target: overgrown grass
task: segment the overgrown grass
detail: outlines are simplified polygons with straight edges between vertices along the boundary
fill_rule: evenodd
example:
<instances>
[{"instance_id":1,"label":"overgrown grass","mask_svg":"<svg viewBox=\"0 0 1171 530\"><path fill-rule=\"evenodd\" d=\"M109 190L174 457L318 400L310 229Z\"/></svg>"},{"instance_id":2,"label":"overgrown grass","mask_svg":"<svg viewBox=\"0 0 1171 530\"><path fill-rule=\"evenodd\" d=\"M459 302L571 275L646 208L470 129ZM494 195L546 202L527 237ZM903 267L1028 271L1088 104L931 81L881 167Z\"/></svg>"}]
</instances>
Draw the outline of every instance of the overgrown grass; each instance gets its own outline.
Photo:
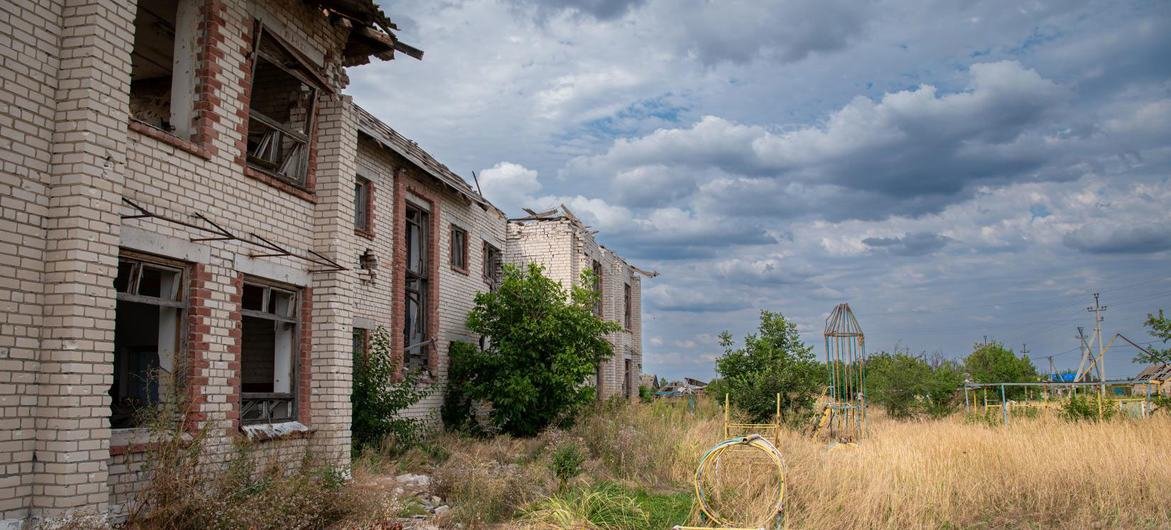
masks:
<instances>
[{"instance_id":1,"label":"overgrown grass","mask_svg":"<svg viewBox=\"0 0 1171 530\"><path fill-rule=\"evenodd\" d=\"M1146 420L1115 419L1101 422L1068 422L1043 413L1036 418L1014 417L1010 426L967 422L962 416L907 422L892 421L872 411L869 435L853 445L830 445L793 430L782 433L778 446L786 461L786 522L790 528L1018 527L1120 527L1159 528L1171 526L1171 460L1171 419L1162 413ZM566 431L551 431L530 439L471 439L448 434L432 442L451 453L445 462L421 457L417 464L433 471L454 511L447 523L524 525L563 528L665 528L695 520L690 482L701 454L721 438L721 413L712 402L702 399L694 412L683 401L600 407ZM550 467L554 449L577 443L587 452L581 473L560 490Z\"/></svg>"}]
</instances>

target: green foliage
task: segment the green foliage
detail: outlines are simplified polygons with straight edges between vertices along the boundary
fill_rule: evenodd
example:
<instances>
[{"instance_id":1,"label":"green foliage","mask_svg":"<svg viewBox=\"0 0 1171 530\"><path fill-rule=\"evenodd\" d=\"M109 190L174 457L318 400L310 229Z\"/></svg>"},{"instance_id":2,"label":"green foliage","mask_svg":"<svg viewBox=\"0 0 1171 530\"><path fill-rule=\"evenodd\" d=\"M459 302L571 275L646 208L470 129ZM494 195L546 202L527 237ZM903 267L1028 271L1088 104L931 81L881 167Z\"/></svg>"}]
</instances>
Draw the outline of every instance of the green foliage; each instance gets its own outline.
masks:
<instances>
[{"instance_id":1,"label":"green foliage","mask_svg":"<svg viewBox=\"0 0 1171 530\"><path fill-rule=\"evenodd\" d=\"M1148 313L1148 317L1144 324L1149 330L1150 335L1166 344L1171 341L1171 320L1165 316L1163 309L1159 309L1157 315ZM1140 353L1135 359L1136 362L1145 363L1166 363L1171 362L1171 348L1165 348L1161 349L1151 346L1147 348L1150 353Z\"/></svg>"},{"instance_id":2,"label":"green foliage","mask_svg":"<svg viewBox=\"0 0 1171 530\"><path fill-rule=\"evenodd\" d=\"M924 358L901 352L893 354L884 352L870 357L866 363L866 394L870 402L883 407L889 415L895 418L908 418L918 415L941 417L954 411L956 391L962 383L962 374L954 363L944 362L933 368Z\"/></svg>"},{"instance_id":3,"label":"green foliage","mask_svg":"<svg viewBox=\"0 0 1171 530\"><path fill-rule=\"evenodd\" d=\"M418 419L398 417L398 413L429 394L429 390L419 385L419 373L406 371L402 381L394 382L395 368L391 357L390 336L384 328L380 327L371 334L371 346L365 357L357 353L354 360L352 401L352 436L355 449L381 446L389 441L400 449L409 447L420 439L423 431L422 423Z\"/></svg>"},{"instance_id":4,"label":"green foliage","mask_svg":"<svg viewBox=\"0 0 1171 530\"><path fill-rule=\"evenodd\" d=\"M587 271L569 293L558 283L544 276L539 265L531 264L525 269L505 265L502 283L495 292L477 294L474 308L467 318L468 329L487 338L487 349L459 347L451 360L451 388L456 387L463 395L445 399L453 405L444 415L460 425L459 416L467 417L467 406L474 401L483 401L491 405L490 415L495 426L512 435L531 436L552 423L571 421L575 414L595 399L594 389L586 383L596 372L598 365L614 353L604 336L622 328L617 323L605 321L594 315L593 308L596 299L591 272Z\"/></svg>"},{"instance_id":5,"label":"green foliage","mask_svg":"<svg viewBox=\"0 0 1171 530\"><path fill-rule=\"evenodd\" d=\"M1091 421L1108 420L1114 417L1117 412L1113 404L1108 400L1103 400L1099 395L1074 395L1062 405L1061 416L1070 421Z\"/></svg>"},{"instance_id":6,"label":"green foliage","mask_svg":"<svg viewBox=\"0 0 1171 530\"><path fill-rule=\"evenodd\" d=\"M1001 343L995 341L987 343L976 343L973 351L965 360L964 367L974 382L986 383L1031 382L1036 382L1040 380L1036 368L1028 357L1023 355L1018 357L1011 349L1007 348ZM1008 399L1017 399L1025 394L1025 388L1019 387L1011 387L1006 389L1006 395Z\"/></svg>"},{"instance_id":7,"label":"green foliage","mask_svg":"<svg viewBox=\"0 0 1171 530\"><path fill-rule=\"evenodd\" d=\"M556 448L553 453L550 464L550 468L562 487L570 480L581 474L581 466L586 459L585 455L579 447L573 443L566 443Z\"/></svg>"},{"instance_id":8,"label":"green foliage","mask_svg":"<svg viewBox=\"0 0 1171 530\"><path fill-rule=\"evenodd\" d=\"M746 412L754 423L767 421L775 414L777 393L781 394L781 420L793 424L803 421L811 415L816 396L820 390L823 379L823 368L815 361L812 348L802 343L795 324L786 320L783 314L762 310L758 332L745 336L743 348L735 348L731 335L726 331L720 334L720 343L725 353L716 360L716 369L722 380L715 389L729 393L733 405Z\"/></svg>"},{"instance_id":9,"label":"green foliage","mask_svg":"<svg viewBox=\"0 0 1171 530\"><path fill-rule=\"evenodd\" d=\"M641 402L646 403L650 403L653 399L655 390L651 387L643 385L639 385L639 397Z\"/></svg>"}]
</instances>

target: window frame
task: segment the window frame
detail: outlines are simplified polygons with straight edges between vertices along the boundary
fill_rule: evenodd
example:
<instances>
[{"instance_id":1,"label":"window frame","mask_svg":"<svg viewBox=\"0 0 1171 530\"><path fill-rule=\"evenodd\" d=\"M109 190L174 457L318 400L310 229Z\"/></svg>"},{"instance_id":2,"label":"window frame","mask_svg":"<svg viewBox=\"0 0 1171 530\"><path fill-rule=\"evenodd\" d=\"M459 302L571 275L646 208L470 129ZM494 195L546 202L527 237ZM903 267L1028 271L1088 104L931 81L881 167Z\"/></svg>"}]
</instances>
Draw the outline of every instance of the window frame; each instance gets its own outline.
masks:
<instances>
[{"instance_id":1,"label":"window frame","mask_svg":"<svg viewBox=\"0 0 1171 530\"><path fill-rule=\"evenodd\" d=\"M188 352L188 320L192 316L190 290L192 278L190 264L176 260L121 249L118 258L118 269L124 261L137 264L136 278L131 280L127 290L137 290L141 280L142 266L146 265L155 268L175 272L179 275L175 296L179 300L168 300L158 297L122 291L117 288L117 270L114 282L115 301L177 309L174 351L172 361L172 383L175 387L174 395L180 395L187 381L185 369ZM125 427L113 427L113 414L114 400L112 396L110 407L111 430L115 431L140 430L146 427L135 422ZM117 384L118 374L114 373L111 389ZM115 307L115 330L118 322L117 306ZM156 340L156 349L161 345ZM158 361L162 363L161 354ZM159 401L164 398L160 394ZM114 356L118 354L115 348Z\"/></svg>"},{"instance_id":2,"label":"window frame","mask_svg":"<svg viewBox=\"0 0 1171 530\"><path fill-rule=\"evenodd\" d=\"M465 275L469 274L469 234L467 230L453 223L451 223L449 233L449 264L452 270ZM456 263L457 254L461 259L463 263ZM457 248L457 234L460 241Z\"/></svg>"},{"instance_id":3,"label":"window frame","mask_svg":"<svg viewBox=\"0 0 1171 530\"><path fill-rule=\"evenodd\" d=\"M248 95L246 105L247 117L241 125L244 136L244 151L242 155L246 173L251 176L262 175L300 190L311 191L314 186L316 134L315 133L322 93L332 93L328 82L312 63L308 60L292 45L257 19L254 23L249 74L244 82L244 91ZM279 69L310 88L312 92L306 114L305 132L301 133L290 129L273 118L253 109L256 72L261 60ZM254 155L248 145L254 120L265 127L304 145L303 160L305 171L299 178L282 174L278 168L266 167L281 164ZM303 72L285 66L262 50L262 44L269 37L272 43L298 62Z\"/></svg>"},{"instance_id":4,"label":"window frame","mask_svg":"<svg viewBox=\"0 0 1171 530\"><path fill-rule=\"evenodd\" d=\"M360 175L355 176L354 218L355 224L354 229L355 233L369 239L374 239L374 230L375 186L373 181ZM359 217L359 203L362 203L363 214ZM364 190L364 197L359 197L359 190ZM360 218L362 222L362 225L357 224Z\"/></svg>"},{"instance_id":5,"label":"window frame","mask_svg":"<svg viewBox=\"0 0 1171 530\"><path fill-rule=\"evenodd\" d=\"M431 322L430 305L436 301L431 300L432 282L438 279L431 277L432 268L435 257L431 242L433 226L433 214L430 210L406 200L404 212L403 241L406 254L403 283L403 319L401 328L403 349L401 364L404 370L412 370L412 360L421 363L420 369L429 369L430 361L430 352L428 342L436 337L428 337ZM412 257L410 239L412 224L416 229L419 240L418 248L421 260L417 271L412 269ZM422 341L415 344L410 344L412 327L422 329L421 335ZM416 298L415 303L418 309L414 322L410 318L410 305L412 294ZM412 219L412 211L417 213L417 219ZM418 351L413 356L411 351Z\"/></svg>"},{"instance_id":6,"label":"window frame","mask_svg":"<svg viewBox=\"0 0 1171 530\"><path fill-rule=\"evenodd\" d=\"M594 275L594 291L596 294L596 298L594 306L594 315L599 318L604 318L604 283L603 278L604 274L601 262L597 259L593 259L591 269Z\"/></svg>"},{"instance_id":7,"label":"window frame","mask_svg":"<svg viewBox=\"0 0 1171 530\"><path fill-rule=\"evenodd\" d=\"M502 270L503 266L503 252L486 240L483 240L481 254L481 275L483 280L489 287L489 291L494 292L498 289L503 278ZM497 258L494 264L491 258L494 253Z\"/></svg>"},{"instance_id":8,"label":"window frame","mask_svg":"<svg viewBox=\"0 0 1171 530\"><path fill-rule=\"evenodd\" d=\"M299 421L301 384L301 335L303 329L301 304L304 298L304 289L248 276L241 283L242 289L248 286L263 288L261 310L244 308L243 290L241 294L240 316L241 336L239 374L241 387L239 395L239 425L244 426L294 422ZM256 318L271 321L275 325L281 323L293 326L292 337L289 354L290 360L290 392L245 392L242 387L244 376L244 357L243 342L245 317ZM263 404L261 410L264 416L258 420L245 420L245 414L249 400L262 402L283 400L289 402L287 417L273 418L270 404ZM273 289L290 295L290 309L293 316L283 316L266 311L272 299ZM275 343L272 355L276 358Z\"/></svg>"},{"instance_id":9,"label":"window frame","mask_svg":"<svg viewBox=\"0 0 1171 530\"><path fill-rule=\"evenodd\" d=\"M624 283L624 328L627 332L633 330L632 322L633 308L633 293L631 283Z\"/></svg>"}]
</instances>

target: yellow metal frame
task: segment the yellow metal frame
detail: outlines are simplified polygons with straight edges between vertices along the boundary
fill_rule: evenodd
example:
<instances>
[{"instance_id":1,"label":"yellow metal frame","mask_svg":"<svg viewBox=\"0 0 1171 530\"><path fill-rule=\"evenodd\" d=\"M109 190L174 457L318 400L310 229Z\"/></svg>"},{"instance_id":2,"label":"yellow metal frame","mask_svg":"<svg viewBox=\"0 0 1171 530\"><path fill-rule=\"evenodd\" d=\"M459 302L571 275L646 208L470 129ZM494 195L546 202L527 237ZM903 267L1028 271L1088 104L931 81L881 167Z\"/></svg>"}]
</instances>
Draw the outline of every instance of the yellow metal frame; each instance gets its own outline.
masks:
<instances>
[{"instance_id":1,"label":"yellow metal frame","mask_svg":"<svg viewBox=\"0 0 1171 530\"><path fill-rule=\"evenodd\" d=\"M724 440L737 436L745 436L750 434L767 435L769 440L774 446L779 443L781 428L780 422L781 398L780 394L776 394L776 412L772 423L732 423L730 416L730 394L725 393L725 398L723 432Z\"/></svg>"}]
</instances>

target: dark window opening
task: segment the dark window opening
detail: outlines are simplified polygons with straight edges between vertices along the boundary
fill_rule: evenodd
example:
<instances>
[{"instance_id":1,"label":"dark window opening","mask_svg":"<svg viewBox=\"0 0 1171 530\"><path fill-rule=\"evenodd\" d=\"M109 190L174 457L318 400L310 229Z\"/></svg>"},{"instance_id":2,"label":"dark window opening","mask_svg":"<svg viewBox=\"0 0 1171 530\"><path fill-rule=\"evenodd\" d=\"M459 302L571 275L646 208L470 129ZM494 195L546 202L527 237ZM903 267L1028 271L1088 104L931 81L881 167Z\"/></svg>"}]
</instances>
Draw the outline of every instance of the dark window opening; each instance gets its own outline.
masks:
<instances>
[{"instance_id":1,"label":"dark window opening","mask_svg":"<svg viewBox=\"0 0 1171 530\"><path fill-rule=\"evenodd\" d=\"M248 163L253 167L272 174L298 185L304 185L308 173L310 138L318 94L320 87L309 67L282 45L261 26L258 32L258 43L255 49L250 100L247 151Z\"/></svg>"},{"instance_id":2,"label":"dark window opening","mask_svg":"<svg viewBox=\"0 0 1171 530\"><path fill-rule=\"evenodd\" d=\"M624 389L625 397L629 398L634 396L634 376L632 368L632 359L625 359L624 384Z\"/></svg>"},{"instance_id":3,"label":"dark window opening","mask_svg":"<svg viewBox=\"0 0 1171 530\"><path fill-rule=\"evenodd\" d=\"M624 326L626 330L632 330L632 289L630 284L624 284Z\"/></svg>"},{"instance_id":4,"label":"dark window opening","mask_svg":"<svg viewBox=\"0 0 1171 530\"><path fill-rule=\"evenodd\" d=\"M430 258L428 245L429 221L430 215L422 209L408 205L406 211L406 220L405 235L407 255L407 268L405 282L404 341L404 367L408 370L421 370L427 367L428 339L426 333L428 321L429 272Z\"/></svg>"},{"instance_id":5,"label":"dark window opening","mask_svg":"<svg viewBox=\"0 0 1171 530\"><path fill-rule=\"evenodd\" d=\"M194 54L196 9L190 0L140 0L137 5L134 26L134 46L131 56L130 115L135 120L184 138L190 137L192 131L193 103L195 84Z\"/></svg>"},{"instance_id":6,"label":"dark window opening","mask_svg":"<svg viewBox=\"0 0 1171 530\"><path fill-rule=\"evenodd\" d=\"M467 253L468 249L467 240L467 232L463 229L456 226L452 225L450 235L450 263L451 267L459 271L466 271L468 267L467 260Z\"/></svg>"},{"instance_id":7,"label":"dark window opening","mask_svg":"<svg viewBox=\"0 0 1171 530\"><path fill-rule=\"evenodd\" d=\"M185 305L182 267L168 266L126 258L121 258L115 282L116 298L113 382L109 391L111 398L110 424L112 428L124 428L140 426L149 412L164 398L170 394L175 381L175 365L180 347L182 316Z\"/></svg>"},{"instance_id":8,"label":"dark window opening","mask_svg":"<svg viewBox=\"0 0 1171 530\"><path fill-rule=\"evenodd\" d=\"M502 253L499 249L485 241L482 250L482 276L484 280L488 285L490 291L494 292L499 286L502 279Z\"/></svg>"},{"instance_id":9,"label":"dark window opening","mask_svg":"<svg viewBox=\"0 0 1171 530\"><path fill-rule=\"evenodd\" d=\"M364 178L358 177L355 182L354 215L354 225L356 230L363 232L369 232L371 228L372 206L371 182Z\"/></svg>"},{"instance_id":10,"label":"dark window opening","mask_svg":"<svg viewBox=\"0 0 1171 530\"><path fill-rule=\"evenodd\" d=\"M369 347L369 340L370 334L369 330L362 328L353 328L352 337L352 343L353 365L356 371L364 368L367 359Z\"/></svg>"},{"instance_id":11,"label":"dark window opening","mask_svg":"<svg viewBox=\"0 0 1171 530\"><path fill-rule=\"evenodd\" d=\"M594 314L601 319L603 316L603 284L602 265L595 259L592 264L593 279L594 283L593 287L596 294L596 298L594 306Z\"/></svg>"},{"instance_id":12,"label":"dark window opening","mask_svg":"<svg viewBox=\"0 0 1171 530\"><path fill-rule=\"evenodd\" d=\"M295 418L296 403L295 380L297 372L298 323L297 293L261 284L244 283L242 318L241 378L241 421L246 424L291 421Z\"/></svg>"}]
</instances>

